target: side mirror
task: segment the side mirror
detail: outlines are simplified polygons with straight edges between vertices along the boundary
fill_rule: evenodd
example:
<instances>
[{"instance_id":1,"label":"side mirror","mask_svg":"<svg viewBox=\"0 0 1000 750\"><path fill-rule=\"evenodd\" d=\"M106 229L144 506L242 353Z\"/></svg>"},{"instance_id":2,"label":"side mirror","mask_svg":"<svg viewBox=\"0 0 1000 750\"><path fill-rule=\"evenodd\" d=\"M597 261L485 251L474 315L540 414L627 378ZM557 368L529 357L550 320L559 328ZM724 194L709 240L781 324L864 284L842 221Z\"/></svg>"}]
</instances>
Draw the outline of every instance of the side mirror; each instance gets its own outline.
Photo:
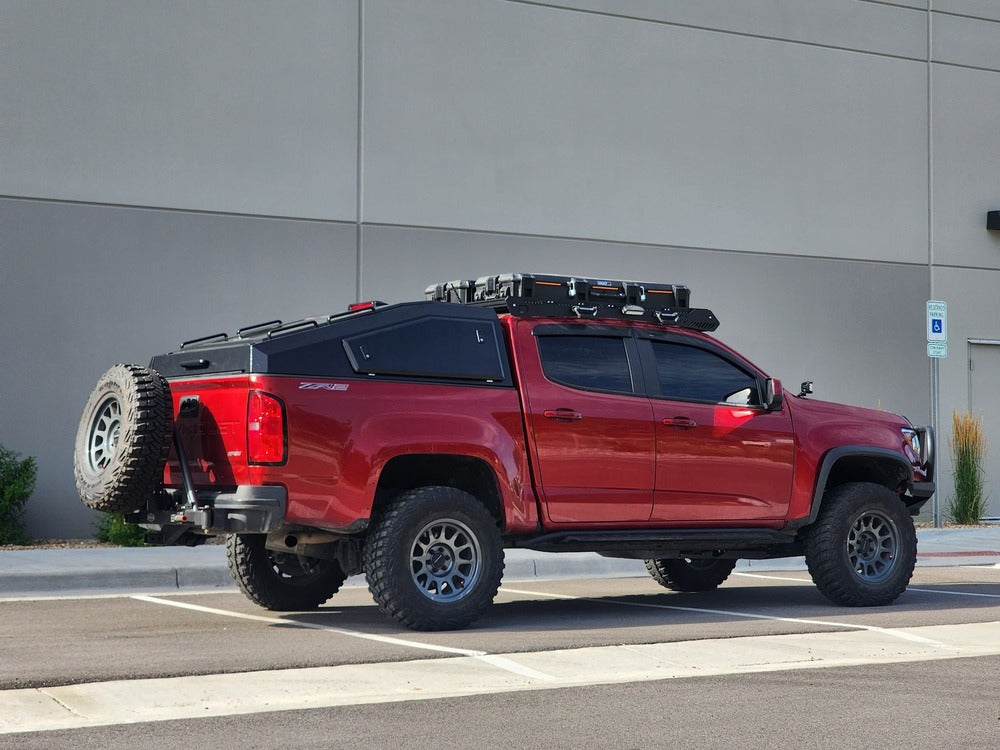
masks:
<instances>
[{"instance_id":1,"label":"side mirror","mask_svg":"<svg viewBox=\"0 0 1000 750\"><path fill-rule=\"evenodd\" d=\"M765 384L765 399L764 406L767 411L781 411L783 404L783 392L780 380L773 378L768 378Z\"/></svg>"}]
</instances>

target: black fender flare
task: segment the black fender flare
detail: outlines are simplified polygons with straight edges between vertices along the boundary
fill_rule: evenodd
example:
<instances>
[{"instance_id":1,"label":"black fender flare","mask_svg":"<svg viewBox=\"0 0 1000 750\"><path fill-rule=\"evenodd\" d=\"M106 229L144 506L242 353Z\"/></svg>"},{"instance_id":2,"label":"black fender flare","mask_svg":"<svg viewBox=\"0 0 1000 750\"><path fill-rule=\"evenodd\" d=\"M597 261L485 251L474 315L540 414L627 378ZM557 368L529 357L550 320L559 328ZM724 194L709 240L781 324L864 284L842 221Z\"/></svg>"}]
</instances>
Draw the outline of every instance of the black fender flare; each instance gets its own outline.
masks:
<instances>
[{"instance_id":1,"label":"black fender flare","mask_svg":"<svg viewBox=\"0 0 1000 750\"><path fill-rule=\"evenodd\" d=\"M863 462L870 461L872 467L894 467L898 476L894 476L892 468L882 468L882 476L877 478L860 476L852 481L874 481L895 490L902 482L909 487L913 478L913 466L899 453L890 449L871 446L851 445L838 447L829 451L823 458L816 478L810 512L807 517L798 520L792 525L799 528L811 525L818 517L831 475L837 464L846 459L857 459Z\"/></svg>"}]
</instances>

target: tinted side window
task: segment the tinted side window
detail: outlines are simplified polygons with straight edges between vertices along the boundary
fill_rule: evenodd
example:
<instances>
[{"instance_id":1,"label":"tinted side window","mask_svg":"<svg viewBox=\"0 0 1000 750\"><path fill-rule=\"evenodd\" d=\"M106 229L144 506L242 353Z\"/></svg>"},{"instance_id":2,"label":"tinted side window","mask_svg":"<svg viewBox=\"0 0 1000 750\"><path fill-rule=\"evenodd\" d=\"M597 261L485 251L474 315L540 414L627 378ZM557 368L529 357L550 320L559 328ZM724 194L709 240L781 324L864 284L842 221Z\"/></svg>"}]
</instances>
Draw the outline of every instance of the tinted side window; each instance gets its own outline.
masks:
<instances>
[{"instance_id":1,"label":"tinted side window","mask_svg":"<svg viewBox=\"0 0 1000 750\"><path fill-rule=\"evenodd\" d=\"M652 345L655 355L662 396L670 399L691 400L715 403L728 403L742 405L760 405L760 399L756 379L726 360L704 349L678 344L653 341Z\"/></svg>"},{"instance_id":2,"label":"tinted side window","mask_svg":"<svg viewBox=\"0 0 1000 750\"><path fill-rule=\"evenodd\" d=\"M624 339L612 337L571 336L545 335L537 338L544 374L552 381L582 389L629 393L633 392L632 382Z\"/></svg>"},{"instance_id":3,"label":"tinted side window","mask_svg":"<svg viewBox=\"0 0 1000 750\"><path fill-rule=\"evenodd\" d=\"M446 318L429 317L371 331L344 339L344 346L352 366L356 372L389 375L450 378L499 382L506 378L497 324Z\"/></svg>"}]
</instances>

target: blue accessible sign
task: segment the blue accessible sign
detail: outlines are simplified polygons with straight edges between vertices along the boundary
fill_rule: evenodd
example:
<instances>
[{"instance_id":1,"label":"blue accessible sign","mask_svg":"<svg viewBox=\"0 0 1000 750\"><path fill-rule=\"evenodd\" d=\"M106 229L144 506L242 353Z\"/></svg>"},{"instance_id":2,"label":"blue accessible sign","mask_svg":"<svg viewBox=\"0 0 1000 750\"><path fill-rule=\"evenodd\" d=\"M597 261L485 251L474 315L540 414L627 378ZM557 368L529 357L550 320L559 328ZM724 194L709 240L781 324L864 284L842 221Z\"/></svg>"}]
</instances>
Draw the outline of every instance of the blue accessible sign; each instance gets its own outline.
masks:
<instances>
[{"instance_id":1,"label":"blue accessible sign","mask_svg":"<svg viewBox=\"0 0 1000 750\"><path fill-rule=\"evenodd\" d=\"M942 358L947 357L947 303L939 300L930 300L926 302L927 320L927 353L930 358Z\"/></svg>"}]
</instances>

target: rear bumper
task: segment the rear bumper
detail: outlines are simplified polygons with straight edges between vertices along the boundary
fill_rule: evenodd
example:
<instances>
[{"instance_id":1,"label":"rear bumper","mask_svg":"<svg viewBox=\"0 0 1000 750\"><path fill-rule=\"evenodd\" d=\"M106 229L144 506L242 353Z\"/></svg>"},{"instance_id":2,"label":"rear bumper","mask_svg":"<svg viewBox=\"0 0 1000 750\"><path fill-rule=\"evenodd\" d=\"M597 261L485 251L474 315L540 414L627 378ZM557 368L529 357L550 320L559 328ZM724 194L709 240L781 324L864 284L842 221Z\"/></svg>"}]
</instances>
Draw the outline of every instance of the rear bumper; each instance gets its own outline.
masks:
<instances>
[{"instance_id":1,"label":"rear bumper","mask_svg":"<svg viewBox=\"0 0 1000 750\"><path fill-rule=\"evenodd\" d=\"M138 513L139 525L154 533L154 541L168 545L193 543L192 536L209 536L236 533L268 533L283 525L287 503L287 490L282 486L240 486L231 491L195 491L196 503L194 507L186 505L184 493L180 490L167 489L169 507L165 509L152 509Z\"/></svg>"}]
</instances>

